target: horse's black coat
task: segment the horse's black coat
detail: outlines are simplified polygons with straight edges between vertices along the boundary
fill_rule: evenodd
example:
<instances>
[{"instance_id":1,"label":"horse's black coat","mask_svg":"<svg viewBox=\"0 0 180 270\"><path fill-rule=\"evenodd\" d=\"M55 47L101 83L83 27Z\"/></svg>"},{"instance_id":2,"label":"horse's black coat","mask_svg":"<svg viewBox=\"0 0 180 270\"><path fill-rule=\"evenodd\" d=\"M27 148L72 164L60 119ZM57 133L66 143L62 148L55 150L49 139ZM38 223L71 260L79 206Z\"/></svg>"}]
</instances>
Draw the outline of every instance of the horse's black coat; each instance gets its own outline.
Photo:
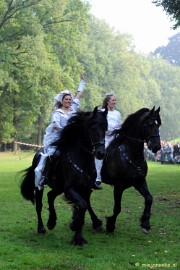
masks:
<instances>
[{"instance_id":1,"label":"horse's black coat","mask_svg":"<svg viewBox=\"0 0 180 270\"><path fill-rule=\"evenodd\" d=\"M159 113L161 108L150 110L146 108L143 108L126 118L120 130L115 131L116 138L113 140L107 149L107 152L103 162L103 166L101 172L102 180L103 182L114 186L114 206L113 215L107 218L106 230L110 232L113 232L115 228L116 219L121 210L121 199L124 190L132 186L145 198L145 207L141 219L141 226L144 232L147 232L150 228L150 221L151 207L153 198L148 189L146 181L147 169L147 163L144 157L144 142L146 142L149 149L151 149L153 153L156 153L161 147L159 132L159 126L161 125L161 121Z\"/></svg>"},{"instance_id":2,"label":"horse's black coat","mask_svg":"<svg viewBox=\"0 0 180 270\"><path fill-rule=\"evenodd\" d=\"M90 197L92 190L92 186L96 178L96 173L94 159L94 155L97 158L102 159L105 153L105 132L107 129L107 110L103 111L98 111L96 107L93 112L79 112L68 121L68 125L64 128L61 134L61 137L58 143L58 148L61 154L57 159L55 165L50 169L48 180L49 178L48 186L52 189L48 192L49 214L49 219L47 225L51 231L56 225L56 214L54 206L54 201L57 196L63 193L68 201L74 204L74 208L72 222L70 227L75 233L71 243L78 245L83 245L88 242L82 237L82 229L84 222L85 213L87 209L90 209ZM35 203L38 220L38 233L45 233L46 231L41 217L42 205L43 190L38 190L34 184L34 170L37 165L39 156L39 151L35 156L31 167L27 168L24 173L20 188L22 196L26 199L34 203ZM102 222L96 217L96 227L101 226Z\"/></svg>"}]
</instances>

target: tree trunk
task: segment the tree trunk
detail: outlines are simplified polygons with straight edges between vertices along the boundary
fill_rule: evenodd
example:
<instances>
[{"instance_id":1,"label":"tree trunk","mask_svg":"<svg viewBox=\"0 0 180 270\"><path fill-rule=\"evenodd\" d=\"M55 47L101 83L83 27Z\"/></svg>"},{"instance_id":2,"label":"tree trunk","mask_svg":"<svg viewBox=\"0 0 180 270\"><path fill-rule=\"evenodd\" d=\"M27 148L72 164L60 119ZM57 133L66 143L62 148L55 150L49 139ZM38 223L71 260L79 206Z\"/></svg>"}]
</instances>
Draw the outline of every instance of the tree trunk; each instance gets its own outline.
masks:
<instances>
[{"instance_id":1,"label":"tree trunk","mask_svg":"<svg viewBox=\"0 0 180 270\"><path fill-rule=\"evenodd\" d=\"M13 146L13 152L17 152L18 150L18 146L16 142L16 139L14 137Z\"/></svg>"},{"instance_id":2,"label":"tree trunk","mask_svg":"<svg viewBox=\"0 0 180 270\"><path fill-rule=\"evenodd\" d=\"M43 115L39 116L38 121L38 130L37 139L37 143L38 145L42 145L42 139L43 133L42 135L43 131L43 125L44 121L42 116Z\"/></svg>"}]
</instances>

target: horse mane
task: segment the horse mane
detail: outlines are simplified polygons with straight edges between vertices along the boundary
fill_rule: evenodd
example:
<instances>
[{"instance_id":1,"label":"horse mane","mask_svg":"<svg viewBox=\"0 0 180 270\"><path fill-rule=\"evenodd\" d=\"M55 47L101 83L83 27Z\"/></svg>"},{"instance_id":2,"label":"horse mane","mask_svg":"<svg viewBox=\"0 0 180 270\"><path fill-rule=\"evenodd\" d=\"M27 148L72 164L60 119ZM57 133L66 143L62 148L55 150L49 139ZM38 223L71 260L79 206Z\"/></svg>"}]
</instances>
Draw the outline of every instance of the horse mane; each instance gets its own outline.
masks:
<instances>
[{"instance_id":1,"label":"horse mane","mask_svg":"<svg viewBox=\"0 0 180 270\"><path fill-rule=\"evenodd\" d=\"M139 118L145 113L151 111L147 108L143 108L139 110L138 111L127 116L127 117L123 123L120 129L120 132L124 132L126 131L134 125L134 123L136 123Z\"/></svg>"},{"instance_id":2,"label":"horse mane","mask_svg":"<svg viewBox=\"0 0 180 270\"><path fill-rule=\"evenodd\" d=\"M76 112L68 121L66 126L62 129L60 137L58 144L58 148L61 149L66 149L76 144L79 138L81 138L81 135L84 129L84 123L88 116L91 115L92 112L88 112L78 111L80 112Z\"/></svg>"},{"instance_id":3,"label":"horse mane","mask_svg":"<svg viewBox=\"0 0 180 270\"><path fill-rule=\"evenodd\" d=\"M125 134L126 134L128 130L132 128L134 125L135 124L136 124L138 119L145 113L151 111L147 108L142 108L140 109L134 113L131 114L127 116L127 117L122 124L121 128L114 131L113 134L115 135L115 139L111 142L113 143L111 144L118 143L123 139L124 135Z\"/></svg>"}]
</instances>

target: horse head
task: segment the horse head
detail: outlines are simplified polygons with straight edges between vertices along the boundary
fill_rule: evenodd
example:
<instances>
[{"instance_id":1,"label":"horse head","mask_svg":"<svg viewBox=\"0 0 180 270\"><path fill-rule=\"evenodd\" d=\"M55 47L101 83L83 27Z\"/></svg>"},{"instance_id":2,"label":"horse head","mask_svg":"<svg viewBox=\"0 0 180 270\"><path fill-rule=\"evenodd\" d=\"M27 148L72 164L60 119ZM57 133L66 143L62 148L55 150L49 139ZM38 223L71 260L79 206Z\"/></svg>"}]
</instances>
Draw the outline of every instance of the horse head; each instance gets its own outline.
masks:
<instances>
[{"instance_id":1,"label":"horse head","mask_svg":"<svg viewBox=\"0 0 180 270\"><path fill-rule=\"evenodd\" d=\"M103 159L103 158L105 154L105 132L107 129L107 115L108 111L106 108L104 111L98 110L98 107L95 107L93 112L91 120L89 124L88 130L92 145L93 145L94 149L95 157L98 159Z\"/></svg>"},{"instance_id":2,"label":"horse head","mask_svg":"<svg viewBox=\"0 0 180 270\"><path fill-rule=\"evenodd\" d=\"M154 153L155 153L161 149L161 144L160 137L159 128L161 124L161 120L159 112L160 112L160 106L156 111L154 106L147 114L145 118L144 125L144 132L145 140L149 149Z\"/></svg>"}]
</instances>

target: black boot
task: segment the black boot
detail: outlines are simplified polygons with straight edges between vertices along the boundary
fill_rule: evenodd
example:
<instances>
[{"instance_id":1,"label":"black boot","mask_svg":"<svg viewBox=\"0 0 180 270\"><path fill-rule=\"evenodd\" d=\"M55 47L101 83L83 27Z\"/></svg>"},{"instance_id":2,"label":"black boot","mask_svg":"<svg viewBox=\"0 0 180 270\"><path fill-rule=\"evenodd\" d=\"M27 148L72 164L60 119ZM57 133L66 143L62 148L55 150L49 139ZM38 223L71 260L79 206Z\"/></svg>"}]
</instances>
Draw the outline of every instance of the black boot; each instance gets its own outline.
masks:
<instances>
[{"instance_id":1,"label":"black boot","mask_svg":"<svg viewBox=\"0 0 180 270\"><path fill-rule=\"evenodd\" d=\"M41 180L40 180L38 185L43 188L44 186L48 184L48 175L50 170L51 162L51 158L49 157L47 157L46 163L43 171L42 174Z\"/></svg>"},{"instance_id":2,"label":"black boot","mask_svg":"<svg viewBox=\"0 0 180 270\"><path fill-rule=\"evenodd\" d=\"M93 183L92 189L95 190L101 190L103 188L99 185L102 183L97 181Z\"/></svg>"}]
</instances>

